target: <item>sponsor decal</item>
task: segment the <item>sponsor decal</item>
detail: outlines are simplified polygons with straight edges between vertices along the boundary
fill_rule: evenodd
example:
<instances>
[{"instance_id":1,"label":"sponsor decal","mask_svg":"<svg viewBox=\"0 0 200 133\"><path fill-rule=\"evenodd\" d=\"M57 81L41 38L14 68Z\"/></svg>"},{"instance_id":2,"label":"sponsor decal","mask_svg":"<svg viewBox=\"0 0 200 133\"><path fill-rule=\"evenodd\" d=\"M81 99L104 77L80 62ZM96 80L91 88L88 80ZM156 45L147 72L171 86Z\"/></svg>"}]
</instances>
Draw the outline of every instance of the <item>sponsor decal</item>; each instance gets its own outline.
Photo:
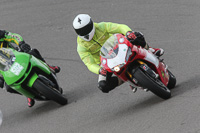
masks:
<instances>
[{"instance_id":1,"label":"sponsor decal","mask_svg":"<svg viewBox=\"0 0 200 133\"><path fill-rule=\"evenodd\" d=\"M143 66L143 69L146 70L146 66Z\"/></svg>"},{"instance_id":2,"label":"sponsor decal","mask_svg":"<svg viewBox=\"0 0 200 133\"><path fill-rule=\"evenodd\" d=\"M165 75L163 71L161 71L161 73L163 77L164 79L165 77Z\"/></svg>"},{"instance_id":3,"label":"sponsor decal","mask_svg":"<svg viewBox=\"0 0 200 133\"><path fill-rule=\"evenodd\" d=\"M143 69L146 71L148 68L146 65L143 65Z\"/></svg>"},{"instance_id":4,"label":"sponsor decal","mask_svg":"<svg viewBox=\"0 0 200 133\"><path fill-rule=\"evenodd\" d=\"M16 62L16 64L15 62L13 66L12 66L10 71L16 75L18 76L20 73L24 68L24 67L20 65L20 64Z\"/></svg>"}]
</instances>

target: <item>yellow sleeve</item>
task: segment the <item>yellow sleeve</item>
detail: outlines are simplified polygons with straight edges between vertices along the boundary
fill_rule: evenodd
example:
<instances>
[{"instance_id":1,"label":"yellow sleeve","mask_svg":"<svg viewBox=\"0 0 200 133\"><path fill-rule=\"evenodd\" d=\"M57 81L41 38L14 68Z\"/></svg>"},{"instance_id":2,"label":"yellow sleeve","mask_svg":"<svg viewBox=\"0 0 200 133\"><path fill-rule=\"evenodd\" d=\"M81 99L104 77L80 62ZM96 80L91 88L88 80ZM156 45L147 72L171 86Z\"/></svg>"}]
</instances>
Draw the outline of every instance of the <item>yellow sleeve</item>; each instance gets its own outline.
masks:
<instances>
[{"instance_id":1,"label":"yellow sleeve","mask_svg":"<svg viewBox=\"0 0 200 133\"><path fill-rule=\"evenodd\" d=\"M105 24L105 29L108 33L113 34L120 33L124 35L127 35L125 34L129 31L132 31L128 26L124 24L120 24L109 22L104 22Z\"/></svg>"},{"instance_id":2,"label":"yellow sleeve","mask_svg":"<svg viewBox=\"0 0 200 133\"><path fill-rule=\"evenodd\" d=\"M100 65L99 67L98 63L97 65L94 59L93 58L92 54L85 48L79 45L78 44L77 51L80 57L83 62L87 67L89 70L90 71L96 74L99 74Z\"/></svg>"}]
</instances>

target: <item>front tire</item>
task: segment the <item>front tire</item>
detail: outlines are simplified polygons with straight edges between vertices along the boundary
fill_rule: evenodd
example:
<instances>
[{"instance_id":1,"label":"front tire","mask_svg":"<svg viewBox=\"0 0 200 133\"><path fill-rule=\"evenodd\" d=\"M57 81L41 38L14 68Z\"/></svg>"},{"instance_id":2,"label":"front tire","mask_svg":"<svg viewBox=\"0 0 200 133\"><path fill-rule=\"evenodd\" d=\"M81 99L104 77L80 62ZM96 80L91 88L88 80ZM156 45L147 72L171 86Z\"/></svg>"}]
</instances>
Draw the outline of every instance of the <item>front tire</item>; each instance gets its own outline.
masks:
<instances>
[{"instance_id":1,"label":"front tire","mask_svg":"<svg viewBox=\"0 0 200 133\"><path fill-rule=\"evenodd\" d=\"M158 79L155 79L147 74L147 73L143 71L139 68L137 68L133 75L138 82L139 85L145 88L149 88L147 89L149 90L156 95L163 99L169 99L171 97L171 93L169 89Z\"/></svg>"},{"instance_id":2,"label":"front tire","mask_svg":"<svg viewBox=\"0 0 200 133\"><path fill-rule=\"evenodd\" d=\"M54 89L49 86L45 84L39 79L38 79L34 82L33 86L35 89L47 98L52 100L62 105L64 105L68 103L68 101L65 97L64 98L60 92L59 94L59 91Z\"/></svg>"},{"instance_id":3,"label":"front tire","mask_svg":"<svg viewBox=\"0 0 200 133\"><path fill-rule=\"evenodd\" d=\"M173 89L175 87L176 83L176 78L168 69L169 78L169 82L167 86L169 89Z\"/></svg>"}]
</instances>

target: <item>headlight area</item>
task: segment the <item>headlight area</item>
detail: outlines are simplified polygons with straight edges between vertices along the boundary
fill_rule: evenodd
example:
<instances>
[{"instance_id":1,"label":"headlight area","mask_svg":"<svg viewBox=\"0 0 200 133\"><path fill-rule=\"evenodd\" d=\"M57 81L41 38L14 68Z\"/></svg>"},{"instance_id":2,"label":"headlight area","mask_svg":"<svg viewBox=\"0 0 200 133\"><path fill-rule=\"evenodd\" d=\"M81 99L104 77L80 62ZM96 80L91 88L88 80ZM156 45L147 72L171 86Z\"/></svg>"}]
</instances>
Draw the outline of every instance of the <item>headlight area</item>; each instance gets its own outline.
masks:
<instances>
[{"instance_id":1,"label":"headlight area","mask_svg":"<svg viewBox=\"0 0 200 133\"><path fill-rule=\"evenodd\" d=\"M121 64L117 66L116 66L111 69L112 71L119 72L121 69L125 64Z\"/></svg>"},{"instance_id":2,"label":"headlight area","mask_svg":"<svg viewBox=\"0 0 200 133\"><path fill-rule=\"evenodd\" d=\"M119 72L121 69L125 64L122 64L118 65L112 68L111 70L117 72ZM129 46L126 57L125 59L127 63L128 61L130 56L133 54L130 47Z\"/></svg>"}]
</instances>

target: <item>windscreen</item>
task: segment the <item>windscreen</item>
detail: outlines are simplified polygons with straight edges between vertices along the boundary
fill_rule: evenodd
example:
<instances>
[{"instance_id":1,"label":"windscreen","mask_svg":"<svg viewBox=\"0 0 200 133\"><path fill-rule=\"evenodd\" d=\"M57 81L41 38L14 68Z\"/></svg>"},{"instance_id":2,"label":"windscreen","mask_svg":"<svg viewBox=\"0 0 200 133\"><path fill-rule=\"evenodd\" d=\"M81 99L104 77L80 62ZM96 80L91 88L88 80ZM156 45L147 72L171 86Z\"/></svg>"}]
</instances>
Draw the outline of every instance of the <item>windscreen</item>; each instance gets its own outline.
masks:
<instances>
[{"instance_id":1,"label":"windscreen","mask_svg":"<svg viewBox=\"0 0 200 133\"><path fill-rule=\"evenodd\" d=\"M6 71L9 70L9 69L12 65L15 60L15 57L13 53L10 49L4 48L0 48L0 70Z\"/></svg>"},{"instance_id":2,"label":"windscreen","mask_svg":"<svg viewBox=\"0 0 200 133\"><path fill-rule=\"evenodd\" d=\"M118 45L118 39L116 35L112 35L104 44L101 49L100 55L104 58L110 59L116 57L116 56L118 53L118 48L119 50Z\"/></svg>"}]
</instances>

